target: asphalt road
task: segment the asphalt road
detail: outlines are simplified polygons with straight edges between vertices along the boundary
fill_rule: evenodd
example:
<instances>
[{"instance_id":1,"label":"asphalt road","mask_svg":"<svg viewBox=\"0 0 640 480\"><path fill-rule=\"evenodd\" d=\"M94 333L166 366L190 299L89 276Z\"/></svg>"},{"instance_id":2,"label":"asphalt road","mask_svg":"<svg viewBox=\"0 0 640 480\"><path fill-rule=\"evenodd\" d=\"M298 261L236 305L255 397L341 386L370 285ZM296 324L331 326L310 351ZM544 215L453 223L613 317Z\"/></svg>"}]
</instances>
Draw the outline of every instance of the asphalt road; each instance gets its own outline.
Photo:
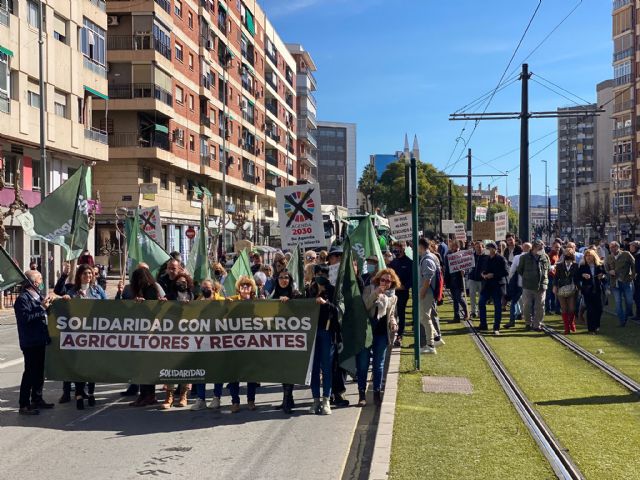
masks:
<instances>
[{"instance_id":1,"label":"asphalt road","mask_svg":"<svg viewBox=\"0 0 640 480\"><path fill-rule=\"evenodd\" d=\"M258 390L256 412L250 412L244 407L238 415L229 412L230 399L225 390L220 411L179 409L160 411L156 407L140 408L129 407L118 393L126 386L113 384L98 384L96 390L97 405L78 412L73 403L58 406L57 401L61 393L61 382L45 382L44 398L57 403L54 409L42 411L39 416L27 417L17 415L18 390L23 366L17 342L16 326L6 310L0 313L0 478L7 480L44 477L52 479L73 478L120 479L168 478L217 479L341 479L361 410L354 407L333 410L332 416L318 416L307 413L311 400L309 389L301 387L294 392L297 409L291 417L273 408L282 400L280 385L267 384ZM348 397L353 405L357 401L357 389L351 382L348 386Z\"/></svg>"}]
</instances>

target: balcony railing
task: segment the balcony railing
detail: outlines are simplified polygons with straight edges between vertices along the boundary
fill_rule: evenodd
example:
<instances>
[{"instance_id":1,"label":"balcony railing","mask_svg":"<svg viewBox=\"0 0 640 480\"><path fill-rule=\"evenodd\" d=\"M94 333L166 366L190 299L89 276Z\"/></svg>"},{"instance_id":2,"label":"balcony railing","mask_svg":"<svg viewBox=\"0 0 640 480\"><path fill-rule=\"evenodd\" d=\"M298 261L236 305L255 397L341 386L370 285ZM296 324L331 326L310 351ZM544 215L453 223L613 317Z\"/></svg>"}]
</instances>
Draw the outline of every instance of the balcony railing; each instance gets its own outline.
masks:
<instances>
[{"instance_id":1,"label":"balcony railing","mask_svg":"<svg viewBox=\"0 0 640 480\"><path fill-rule=\"evenodd\" d=\"M631 83L632 79L632 75L631 74L628 74L615 78L615 82L616 86L620 86L629 83Z\"/></svg>"},{"instance_id":2,"label":"balcony railing","mask_svg":"<svg viewBox=\"0 0 640 480\"><path fill-rule=\"evenodd\" d=\"M616 10L622 7L631 3L631 0L613 0L613 10Z\"/></svg>"},{"instance_id":3,"label":"balcony railing","mask_svg":"<svg viewBox=\"0 0 640 480\"><path fill-rule=\"evenodd\" d=\"M616 163L625 163L632 162L632 154L630 153L623 153L621 154L614 154L613 158L613 162Z\"/></svg>"},{"instance_id":4,"label":"balcony railing","mask_svg":"<svg viewBox=\"0 0 640 480\"><path fill-rule=\"evenodd\" d=\"M104 0L89 0L90 2L91 3L100 9L101 11L106 12L106 1Z\"/></svg>"},{"instance_id":5,"label":"balcony railing","mask_svg":"<svg viewBox=\"0 0 640 480\"><path fill-rule=\"evenodd\" d=\"M266 130L265 133L266 136L276 142L280 142L280 136L272 131L268 130Z\"/></svg>"},{"instance_id":6,"label":"balcony railing","mask_svg":"<svg viewBox=\"0 0 640 480\"><path fill-rule=\"evenodd\" d=\"M155 4L156 3L162 7L167 13L171 13L171 5L170 0L155 0Z\"/></svg>"},{"instance_id":7,"label":"balcony railing","mask_svg":"<svg viewBox=\"0 0 640 480\"><path fill-rule=\"evenodd\" d=\"M267 110L277 117L278 113L278 111L277 104L274 102L267 102L265 105Z\"/></svg>"},{"instance_id":8,"label":"balcony railing","mask_svg":"<svg viewBox=\"0 0 640 480\"><path fill-rule=\"evenodd\" d=\"M137 132L119 132L109 135L108 143L109 147L129 147L152 148L158 148L169 151L169 140L167 134L152 134Z\"/></svg>"},{"instance_id":9,"label":"balcony railing","mask_svg":"<svg viewBox=\"0 0 640 480\"><path fill-rule=\"evenodd\" d=\"M614 103L614 112L617 113L625 110L629 110L633 108L634 104L634 100L627 100L618 103ZM592 129L589 133L593 133Z\"/></svg>"},{"instance_id":10,"label":"balcony railing","mask_svg":"<svg viewBox=\"0 0 640 480\"><path fill-rule=\"evenodd\" d=\"M0 24L9 27L10 23L10 16L9 12L7 8L1 4L3 2L0 2Z\"/></svg>"},{"instance_id":11,"label":"balcony railing","mask_svg":"<svg viewBox=\"0 0 640 480\"><path fill-rule=\"evenodd\" d=\"M0 93L0 112L5 113L10 113L10 98L4 94Z\"/></svg>"},{"instance_id":12,"label":"balcony railing","mask_svg":"<svg viewBox=\"0 0 640 480\"><path fill-rule=\"evenodd\" d=\"M109 86L109 97L112 99L124 99L147 98L154 98L164 103L169 106L173 106L173 97L171 93L154 84L148 83L129 83L127 84L113 85Z\"/></svg>"},{"instance_id":13,"label":"balcony railing","mask_svg":"<svg viewBox=\"0 0 640 480\"><path fill-rule=\"evenodd\" d=\"M276 167L278 167L278 158L270 154L266 154L266 159L267 163Z\"/></svg>"},{"instance_id":14,"label":"balcony railing","mask_svg":"<svg viewBox=\"0 0 640 480\"><path fill-rule=\"evenodd\" d=\"M243 171L243 180L246 182L254 184L256 183L256 176L246 171Z\"/></svg>"},{"instance_id":15,"label":"balcony railing","mask_svg":"<svg viewBox=\"0 0 640 480\"><path fill-rule=\"evenodd\" d=\"M240 147L247 152L251 154L255 155L256 150L256 146L241 139L240 142Z\"/></svg>"},{"instance_id":16,"label":"balcony railing","mask_svg":"<svg viewBox=\"0 0 640 480\"><path fill-rule=\"evenodd\" d=\"M618 138L632 135L632 127L623 127L625 128L614 129L612 133L613 134L613 138Z\"/></svg>"},{"instance_id":17,"label":"balcony railing","mask_svg":"<svg viewBox=\"0 0 640 480\"><path fill-rule=\"evenodd\" d=\"M84 129L84 138L90 140L104 144L108 144L108 136L107 132L93 127L89 127Z\"/></svg>"},{"instance_id":18,"label":"balcony railing","mask_svg":"<svg viewBox=\"0 0 640 480\"><path fill-rule=\"evenodd\" d=\"M170 60L171 58L171 46L161 42L159 38L157 38L152 34L138 34L136 35L111 35L107 36L107 46L108 50L147 50L154 49L166 58Z\"/></svg>"},{"instance_id":19,"label":"balcony railing","mask_svg":"<svg viewBox=\"0 0 640 480\"><path fill-rule=\"evenodd\" d=\"M273 89L277 91L277 85L274 79L276 78L274 73L269 75L265 75L265 79L266 83L272 87Z\"/></svg>"},{"instance_id":20,"label":"balcony railing","mask_svg":"<svg viewBox=\"0 0 640 480\"><path fill-rule=\"evenodd\" d=\"M201 154L200 157L202 166L210 166L211 162L211 159L209 154Z\"/></svg>"},{"instance_id":21,"label":"balcony railing","mask_svg":"<svg viewBox=\"0 0 640 480\"><path fill-rule=\"evenodd\" d=\"M615 52L613 55L613 62L616 62L632 56L634 53L634 49L635 48L631 47L619 52Z\"/></svg>"},{"instance_id":22,"label":"balcony railing","mask_svg":"<svg viewBox=\"0 0 640 480\"><path fill-rule=\"evenodd\" d=\"M107 78L107 74L106 67L94 62L85 56L83 56L83 63L84 67L90 70L94 73L104 78Z\"/></svg>"},{"instance_id":23,"label":"balcony railing","mask_svg":"<svg viewBox=\"0 0 640 480\"><path fill-rule=\"evenodd\" d=\"M209 117L205 115L201 115L200 118L200 124L210 129L211 123L210 117Z\"/></svg>"},{"instance_id":24,"label":"balcony railing","mask_svg":"<svg viewBox=\"0 0 640 480\"><path fill-rule=\"evenodd\" d=\"M266 52L266 56L271 60L273 64L277 66L277 52L270 52L267 48Z\"/></svg>"}]
</instances>

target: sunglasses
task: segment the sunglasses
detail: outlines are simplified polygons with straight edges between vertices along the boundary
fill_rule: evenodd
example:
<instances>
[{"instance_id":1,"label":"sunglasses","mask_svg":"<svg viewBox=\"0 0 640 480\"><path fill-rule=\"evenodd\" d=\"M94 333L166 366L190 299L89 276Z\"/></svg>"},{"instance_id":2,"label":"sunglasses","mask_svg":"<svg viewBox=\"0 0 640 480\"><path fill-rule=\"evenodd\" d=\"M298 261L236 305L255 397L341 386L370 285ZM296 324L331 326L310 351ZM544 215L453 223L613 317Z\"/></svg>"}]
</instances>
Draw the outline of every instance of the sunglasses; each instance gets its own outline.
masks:
<instances>
[{"instance_id":1,"label":"sunglasses","mask_svg":"<svg viewBox=\"0 0 640 480\"><path fill-rule=\"evenodd\" d=\"M252 285L248 284L242 284L244 285L240 285L239 288L241 290L245 290L249 289L249 291L252 287Z\"/></svg>"},{"instance_id":2,"label":"sunglasses","mask_svg":"<svg viewBox=\"0 0 640 480\"><path fill-rule=\"evenodd\" d=\"M391 282L391 280L387 278L381 278L380 281L380 283L390 284Z\"/></svg>"}]
</instances>

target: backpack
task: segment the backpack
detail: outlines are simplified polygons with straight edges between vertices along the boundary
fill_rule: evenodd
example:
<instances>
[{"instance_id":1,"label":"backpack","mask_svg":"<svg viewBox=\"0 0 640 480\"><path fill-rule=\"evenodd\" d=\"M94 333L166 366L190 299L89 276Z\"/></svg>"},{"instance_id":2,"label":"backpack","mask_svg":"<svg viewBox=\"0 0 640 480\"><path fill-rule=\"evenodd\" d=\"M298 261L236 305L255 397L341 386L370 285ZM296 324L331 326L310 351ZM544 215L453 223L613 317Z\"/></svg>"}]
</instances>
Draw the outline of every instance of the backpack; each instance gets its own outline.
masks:
<instances>
[{"instance_id":1,"label":"backpack","mask_svg":"<svg viewBox=\"0 0 640 480\"><path fill-rule=\"evenodd\" d=\"M444 278L442 270L439 266L436 271L436 281L435 286L433 289L434 297L435 302L436 300L437 305L442 305L444 296Z\"/></svg>"}]
</instances>

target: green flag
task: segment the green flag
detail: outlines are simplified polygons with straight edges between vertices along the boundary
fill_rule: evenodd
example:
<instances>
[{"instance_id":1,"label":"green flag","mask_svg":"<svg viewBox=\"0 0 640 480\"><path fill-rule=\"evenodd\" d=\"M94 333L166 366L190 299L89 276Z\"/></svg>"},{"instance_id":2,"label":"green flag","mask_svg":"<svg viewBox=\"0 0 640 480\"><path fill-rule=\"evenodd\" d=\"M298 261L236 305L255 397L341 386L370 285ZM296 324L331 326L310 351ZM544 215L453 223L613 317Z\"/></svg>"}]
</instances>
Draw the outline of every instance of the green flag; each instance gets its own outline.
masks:
<instances>
[{"instance_id":1,"label":"green flag","mask_svg":"<svg viewBox=\"0 0 640 480\"><path fill-rule=\"evenodd\" d=\"M244 275L253 278L250 267L250 263L246 249L244 249L237 258L231 270L227 272L227 276L224 281L223 285L226 296L231 296L235 294L235 285L237 280Z\"/></svg>"},{"instance_id":2,"label":"green flag","mask_svg":"<svg viewBox=\"0 0 640 480\"><path fill-rule=\"evenodd\" d=\"M209 265L207 244L208 236L208 229L206 225L206 221L204 207L201 210L200 226L193 246L190 252L186 268L188 272L192 275L194 281L199 284L204 280L211 278Z\"/></svg>"},{"instance_id":3,"label":"green flag","mask_svg":"<svg viewBox=\"0 0 640 480\"><path fill-rule=\"evenodd\" d=\"M382 269L385 264L384 259L382 254L377 236L371 220L370 215L365 218L361 219L357 227L349 236L359 271L362 274L368 273L362 268L366 266L366 258L372 255L378 256L378 264Z\"/></svg>"},{"instance_id":4,"label":"green flag","mask_svg":"<svg viewBox=\"0 0 640 480\"><path fill-rule=\"evenodd\" d=\"M5 249L0 244L0 291L8 289L26 280L26 277L13 260Z\"/></svg>"},{"instance_id":5,"label":"green flag","mask_svg":"<svg viewBox=\"0 0 640 480\"><path fill-rule=\"evenodd\" d=\"M355 247L352 246L348 236L343 243L343 254L337 279L335 304L342 313L341 323L343 343L339 356L340 366L351 373L355 373L355 356L364 348L372 344L372 333L367 311L362 296L353 265L355 254Z\"/></svg>"},{"instance_id":6,"label":"green flag","mask_svg":"<svg viewBox=\"0 0 640 480\"><path fill-rule=\"evenodd\" d=\"M138 209L136 209L133 218L126 218L126 229L128 257L132 259L136 264L142 262L149 264L149 269L153 276L156 276L161 266L171 258L162 247L145 232L140 229L138 213Z\"/></svg>"},{"instance_id":7,"label":"green flag","mask_svg":"<svg viewBox=\"0 0 640 480\"><path fill-rule=\"evenodd\" d=\"M299 292L304 292L304 263L302 258L300 254L300 248L296 248L292 251L292 255L287 265L287 270L291 275L293 279L293 288Z\"/></svg>"},{"instance_id":8,"label":"green flag","mask_svg":"<svg viewBox=\"0 0 640 480\"><path fill-rule=\"evenodd\" d=\"M26 234L30 237L48 241L62 247L65 253L65 259L70 260L79 257L86 246L89 232L89 202L91 194L91 169L87 166L83 165L66 181L49 195L38 205L17 218Z\"/></svg>"}]
</instances>

